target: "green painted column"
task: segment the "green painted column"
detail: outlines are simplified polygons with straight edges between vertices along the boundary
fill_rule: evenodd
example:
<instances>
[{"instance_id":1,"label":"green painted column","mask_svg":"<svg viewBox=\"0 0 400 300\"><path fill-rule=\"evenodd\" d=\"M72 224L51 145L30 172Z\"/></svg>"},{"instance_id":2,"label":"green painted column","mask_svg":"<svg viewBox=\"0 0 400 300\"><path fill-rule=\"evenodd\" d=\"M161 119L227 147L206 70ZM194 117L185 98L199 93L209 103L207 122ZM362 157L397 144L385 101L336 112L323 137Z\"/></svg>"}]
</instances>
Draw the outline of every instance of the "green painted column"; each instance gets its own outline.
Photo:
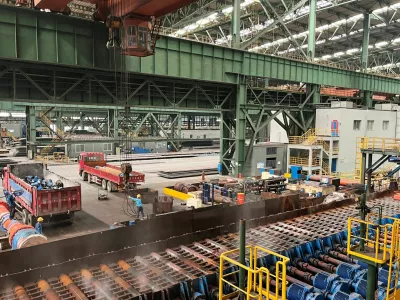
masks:
<instances>
[{"instance_id":1,"label":"green painted column","mask_svg":"<svg viewBox=\"0 0 400 300\"><path fill-rule=\"evenodd\" d=\"M28 155L29 159L33 159L36 153L36 111L35 107L31 106L27 106L26 109L26 114L27 134L27 145ZM33 151L32 152L32 156L29 156L29 150Z\"/></svg>"},{"instance_id":2,"label":"green painted column","mask_svg":"<svg viewBox=\"0 0 400 300\"><path fill-rule=\"evenodd\" d=\"M56 122L57 129L61 130L62 131L63 131L62 120L62 112L60 111L58 111L56 117L57 115L57 124Z\"/></svg>"},{"instance_id":3,"label":"green painted column","mask_svg":"<svg viewBox=\"0 0 400 300\"><path fill-rule=\"evenodd\" d=\"M365 72L368 66L368 48L369 44L370 28L370 15L369 13L365 13L364 15L363 28L363 32L362 51L362 64L361 66L363 71Z\"/></svg>"},{"instance_id":4,"label":"green painted column","mask_svg":"<svg viewBox=\"0 0 400 300\"><path fill-rule=\"evenodd\" d=\"M315 104L319 104L320 102L320 86L318 85L312 85L312 90L314 91L312 97L312 103Z\"/></svg>"},{"instance_id":5,"label":"green painted column","mask_svg":"<svg viewBox=\"0 0 400 300\"><path fill-rule=\"evenodd\" d=\"M240 0L234 0L233 3L232 22L231 34L232 38L231 43L231 47L234 48L238 49L240 46L240 41L241 43L240 36Z\"/></svg>"},{"instance_id":6,"label":"green painted column","mask_svg":"<svg viewBox=\"0 0 400 300\"><path fill-rule=\"evenodd\" d=\"M235 175L238 176L243 173L244 166L245 162L245 148L246 126L246 119L245 114L241 108L246 104L246 84L241 82L237 85L236 104L236 130L235 167Z\"/></svg>"},{"instance_id":7,"label":"green painted column","mask_svg":"<svg viewBox=\"0 0 400 300\"><path fill-rule=\"evenodd\" d=\"M372 108L373 106L373 101L372 97L373 93L370 91L364 91L364 106L369 107L367 108Z\"/></svg>"},{"instance_id":8,"label":"green painted column","mask_svg":"<svg viewBox=\"0 0 400 300\"><path fill-rule=\"evenodd\" d=\"M108 114L108 131L109 131L108 135L109 137L118 138L118 110L116 109L109 109Z\"/></svg>"},{"instance_id":9,"label":"green painted column","mask_svg":"<svg viewBox=\"0 0 400 300\"><path fill-rule=\"evenodd\" d=\"M316 1L318 0L310 0L309 3L310 10L309 13L308 34L308 52L307 54L310 61L313 61L315 56L315 38L316 18Z\"/></svg>"},{"instance_id":10,"label":"green painted column","mask_svg":"<svg viewBox=\"0 0 400 300\"><path fill-rule=\"evenodd\" d=\"M368 264L367 283L367 295L366 300L374 300L376 299L375 295L377 287L378 280L377 279L378 271L378 267L375 265Z\"/></svg>"}]
</instances>

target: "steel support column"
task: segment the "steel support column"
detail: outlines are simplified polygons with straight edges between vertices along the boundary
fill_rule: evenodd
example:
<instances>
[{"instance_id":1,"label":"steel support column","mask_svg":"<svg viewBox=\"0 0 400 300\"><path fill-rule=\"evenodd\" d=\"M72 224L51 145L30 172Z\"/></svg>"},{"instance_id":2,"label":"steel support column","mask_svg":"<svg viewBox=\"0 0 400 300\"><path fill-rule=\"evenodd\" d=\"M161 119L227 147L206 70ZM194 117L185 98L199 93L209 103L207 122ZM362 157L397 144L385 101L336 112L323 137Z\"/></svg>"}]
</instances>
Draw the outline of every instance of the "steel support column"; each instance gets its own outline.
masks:
<instances>
[{"instance_id":1,"label":"steel support column","mask_svg":"<svg viewBox=\"0 0 400 300\"><path fill-rule=\"evenodd\" d=\"M371 108L373 107L373 103L372 94L374 94L370 91L364 91L363 99L364 101L364 106L366 106L367 108Z\"/></svg>"},{"instance_id":2,"label":"steel support column","mask_svg":"<svg viewBox=\"0 0 400 300\"><path fill-rule=\"evenodd\" d=\"M112 109L108 110L108 125L107 123L108 131L108 135L109 137L118 138L118 110L116 109Z\"/></svg>"},{"instance_id":3,"label":"steel support column","mask_svg":"<svg viewBox=\"0 0 400 300\"><path fill-rule=\"evenodd\" d=\"M366 153L362 153L361 170L361 184L364 185L365 185L365 178L366 162L366 158L367 154Z\"/></svg>"},{"instance_id":4,"label":"steel support column","mask_svg":"<svg viewBox=\"0 0 400 300\"><path fill-rule=\"evenodd\" d=\"M367 188L366 190L368 196L371 192L372 176L372 170L369 172L367 172ZM372 169L372 160L373 156L370 152L368 155L368 162L367 169Z\"/></svg>"},{"instance_id":5,"label":"steel support column","mask_svg":"<svg viewBox=\"0 0 400 300\"><path fill-rule=\"evenodd\" d=\"M234 0L233 3L232 23L231 35L232 37L231 43L231 47L236 49L240 48L240 41L241 43L240 34L240 0Z\"/></svg>"},{"instance_id":6,"label":"steel support column","mask_svg":"<svg viewBox=\"0 0 400 300\"><path fill-rule=\"evenodd\" d=\"M313 104L317 104L321 103L320 96L320 86L318 85L312 85L312 89L314 90L312 97L312 102Z\"/></svg>"},{"instance_id":7,"label":"steel support column","mask_svg":"<svg viewBox=\"0 0 400 300\"><path fill-rule=\"evenodd\" d=\"M32 151L32 155L28 158L32 159L35 157L36 151L36 110L34 106L27 106L26 109L26 114L27 134L27 140L26 138L27 144L27 151L28 151ZM29 152L28 152L28 156L29 156Z\"/></svg>"},{"instance_id":8,"label":"steel support column","mask_svg":"<svg viewBox=\"0 0 400 300\"><path fill-rule=\"evenodd\" d=\"M243 173L244 166L245 162L245 149L246 127L246 115L242 108L246 103L246 94L247 86L242 77L237 87L236 102L236 140L235 171L235 175L238 176Z\"/></svg>"},{"instance_id":9,"label":"steel support column","mask_svg":"<svg viewBox=\"0 0 400 300\"><path fill-rule=\"evenodd\" d=\"M363 32L362 51L362 62L361 60L362 66L361 64L362 71L364 71L365 72L368 67L368 48L369 44L370 28L370 15L369 13L365 13L364 15L363 28Z\"/></svg>"},{"instance_id":10,"label":"steel support column","mask_svg":"<svg viewBox=\"0 0 400 300\"><path fill-rule=\"evenodd\" d=\"M308 33L308 52L307 54L309 62L314 60L315 52L315 38L316 18L316 1L318 0L310 0L309 3L309 12Z\"/></svg>"}]
</instances>

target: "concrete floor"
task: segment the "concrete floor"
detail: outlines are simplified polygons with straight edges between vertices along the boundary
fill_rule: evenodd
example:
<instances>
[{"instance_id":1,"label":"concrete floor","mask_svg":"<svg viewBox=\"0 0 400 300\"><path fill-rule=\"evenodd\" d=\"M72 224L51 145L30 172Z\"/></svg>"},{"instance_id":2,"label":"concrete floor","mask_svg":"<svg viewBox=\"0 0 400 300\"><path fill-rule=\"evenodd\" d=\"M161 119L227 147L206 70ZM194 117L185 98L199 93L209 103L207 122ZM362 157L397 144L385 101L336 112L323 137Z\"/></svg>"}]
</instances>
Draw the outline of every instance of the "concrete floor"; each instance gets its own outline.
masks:
<instances>
[{"instance_id":1,"label":"concrete floor","mask_svg":"<svg viewBox=\"0 0 400 300\"><path fill-rule=\"evenodd\" d=\"M82 211L75 213L75 223L71 225L44 226L44 233L50 241L58 240L105 230L109 229L110 225L116 222L131 220L136 219L125 214L123 208L123 203L127 201L125 193L108 193L109 200L100 201L97 199L100 186L83 182L78 173L78 164L71 164L69 165L49 165L49 169L53 172L81 184L82 196ZM177 182L182 181L189 183L199 182L202 178L196 177L177 179L168 179L160 177L156 174L160 171L174 171L194 169L201 169L216 168L219 161L219 155L205 156L186 158L161 159L146 161L132 161L131 163L134 170L145 174L145 184L140 186L157 190L163 196L163 187L173 185ZM173 210L178 211L186 208L181 201L175 199ZM152 204L144 204L144 210L145 216L152 213ZM218 178L217 174L206 178ZM21 162L25 159L19 159ZM117 165L120 163L113 163Z\"/></svg>"}]
</instances>

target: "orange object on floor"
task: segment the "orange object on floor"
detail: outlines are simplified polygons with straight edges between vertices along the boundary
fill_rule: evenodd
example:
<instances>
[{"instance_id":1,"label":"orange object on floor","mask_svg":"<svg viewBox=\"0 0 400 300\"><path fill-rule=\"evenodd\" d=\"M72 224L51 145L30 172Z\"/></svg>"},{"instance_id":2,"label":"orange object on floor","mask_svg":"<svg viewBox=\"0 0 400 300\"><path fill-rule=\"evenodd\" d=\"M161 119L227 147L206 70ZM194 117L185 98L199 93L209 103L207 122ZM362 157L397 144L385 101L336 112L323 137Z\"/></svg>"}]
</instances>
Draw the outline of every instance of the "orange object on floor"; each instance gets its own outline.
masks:
<instances>
[{"instance_id":1,"label":"orange object on floor","mask_svg":"<svg viewBox=\"0 0 400 300\"><path fill-rule=\"evenodd\" d=\"M399 200L400 202L400 192L395 192L393 196L394 201L395 200Z\"/></svg>"}]
</instances>

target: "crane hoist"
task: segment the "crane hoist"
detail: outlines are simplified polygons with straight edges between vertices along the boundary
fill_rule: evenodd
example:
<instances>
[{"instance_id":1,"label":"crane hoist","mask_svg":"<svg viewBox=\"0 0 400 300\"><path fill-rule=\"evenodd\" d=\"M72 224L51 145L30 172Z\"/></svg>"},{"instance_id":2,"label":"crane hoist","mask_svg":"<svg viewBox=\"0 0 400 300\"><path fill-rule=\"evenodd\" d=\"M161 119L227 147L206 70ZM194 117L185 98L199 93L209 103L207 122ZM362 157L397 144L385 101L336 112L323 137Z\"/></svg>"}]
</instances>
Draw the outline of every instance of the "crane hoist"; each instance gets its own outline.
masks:
<instances>
[{"instance_id":1,"label":"crane hoist","mask_svg":"<svg viewBox=\"0 0 400 300\"><path fill-rule=\"evenodd\" d=\"M96 10L93 16L94 21L103 22L109 29L109 35L107 44L107 48L120 48L123 55L144 57L154 55L156 43L161 25L161 18L166 15L180 8L196 1L197 0L166 0L162 1L158 0L85 0L81 1L96 5ZM73 0L32 0L32 6L37 9L49 10L56 12L63 12L68 11L67 5ZM24 4L28 0L18 0L19 5Z\"/></svg>"}]
</instances>

